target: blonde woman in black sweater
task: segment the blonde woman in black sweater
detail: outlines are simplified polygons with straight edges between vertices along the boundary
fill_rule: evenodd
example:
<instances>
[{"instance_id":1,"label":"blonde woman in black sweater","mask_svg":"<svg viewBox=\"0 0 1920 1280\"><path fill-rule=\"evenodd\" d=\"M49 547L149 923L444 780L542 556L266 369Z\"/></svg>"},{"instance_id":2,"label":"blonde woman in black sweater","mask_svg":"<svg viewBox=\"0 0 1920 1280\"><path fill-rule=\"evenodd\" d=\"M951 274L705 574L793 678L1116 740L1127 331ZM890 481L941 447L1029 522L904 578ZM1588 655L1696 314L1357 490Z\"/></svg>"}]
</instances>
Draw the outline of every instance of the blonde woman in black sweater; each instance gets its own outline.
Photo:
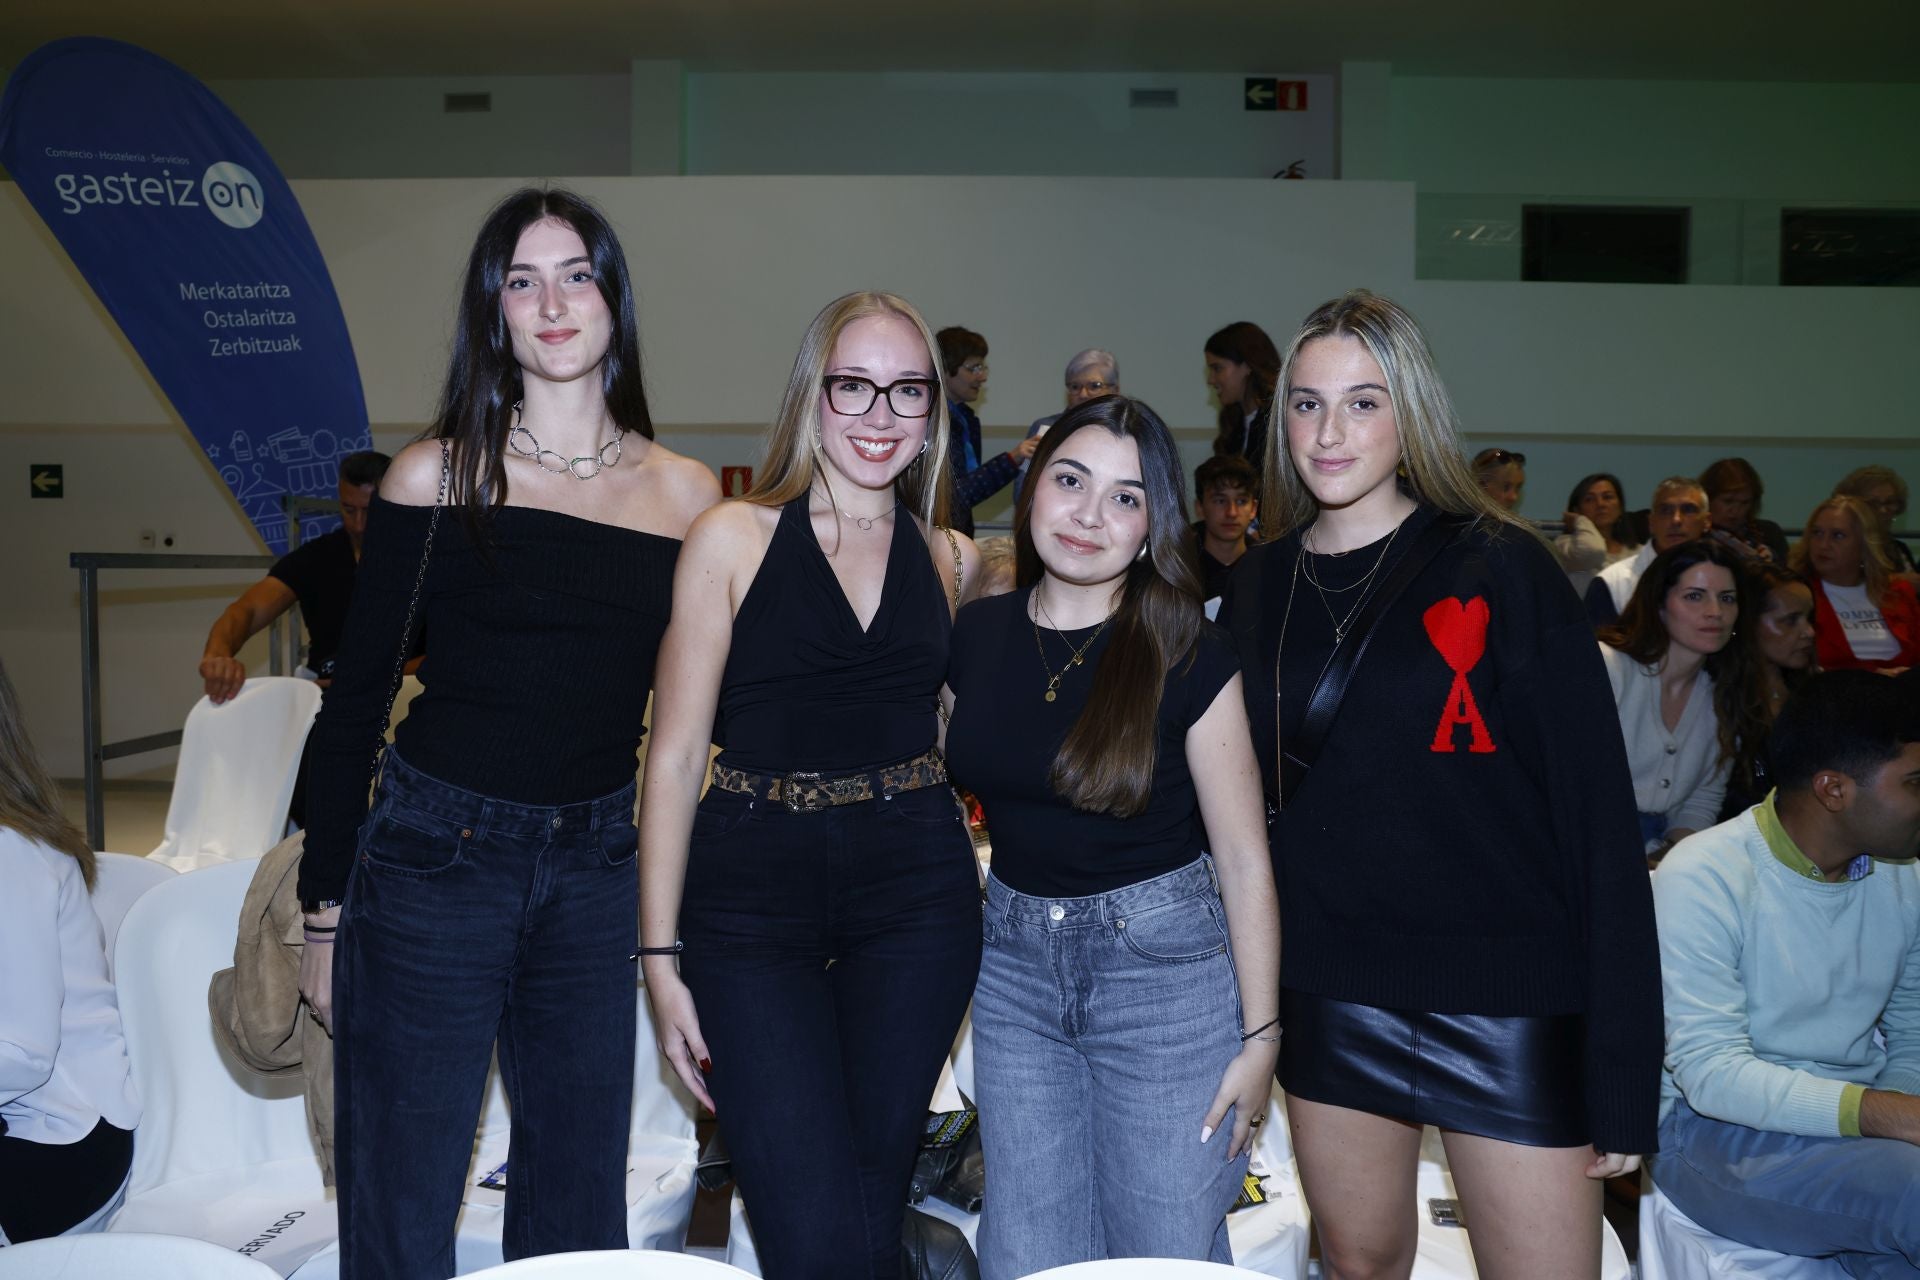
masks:
<instances>
[{"instance_id":1,"label":"blonde woman in black sweater","mask_svg":"<svg viewBox=\"0 0 1920 1280\"><path fill-rule=\"evenodd\" d=\"M1275 539L1243 557L1223 612L1241 646L1244 687L1274 819L1270 832L1283 915L1281 1083L1329 1280L1408 1276L1417 1234L1415 1179L1421 1124L1441 1128L1485 1279L1597 1276L1602 1252L1601 1178L1633 1170L1654 1141L1661 1045L1658 954L1625 754L1618 736L1568 735L1567 728L1612 722L1613 699L1583 612L1549 548L1480 492L1461 454L1454 415L1417 323L1396 304L1359 290L1314 311L1288 349L1278 409L1286 455L1267 469L1262 515ZM1305 732L1309 702L1341 646L1366 644L1317 754ZM1422 568L1396 583L1402 560Z\"/></svg>"}]
</instances>

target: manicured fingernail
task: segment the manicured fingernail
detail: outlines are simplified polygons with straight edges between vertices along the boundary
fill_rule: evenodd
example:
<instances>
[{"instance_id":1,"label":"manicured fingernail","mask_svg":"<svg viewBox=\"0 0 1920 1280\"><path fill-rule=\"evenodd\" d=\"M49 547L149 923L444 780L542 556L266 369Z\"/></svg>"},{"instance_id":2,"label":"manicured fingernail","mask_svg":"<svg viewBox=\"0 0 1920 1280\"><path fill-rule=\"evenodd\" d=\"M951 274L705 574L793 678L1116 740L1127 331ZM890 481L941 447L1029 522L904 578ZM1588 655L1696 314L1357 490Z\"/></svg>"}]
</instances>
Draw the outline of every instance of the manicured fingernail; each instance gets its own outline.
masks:
<instances>
[{"instance_id":1,"label":"manicured fingernail","mask_svg":"<svg viewBox=\"0 0 1920 1280\"><path fill-rule=\"evenodd\" d=\"M710 1058L704 1057L699 1060L700 1069L705 1073L710 1073L712 1069L712 1064Z\"/></svg>"},{"instance_id":2,"label":"manicured fingernail","mask_svg":"<svg viewBox=\"0 0 1920 1280\"><path fill-rule=\"evenodd\" d=\"M1207 1143L1213 1135L1215 1131L1211 1125L1203 1125L1200 1140L1203 1145Z\"/></svg>"}]
</instances>

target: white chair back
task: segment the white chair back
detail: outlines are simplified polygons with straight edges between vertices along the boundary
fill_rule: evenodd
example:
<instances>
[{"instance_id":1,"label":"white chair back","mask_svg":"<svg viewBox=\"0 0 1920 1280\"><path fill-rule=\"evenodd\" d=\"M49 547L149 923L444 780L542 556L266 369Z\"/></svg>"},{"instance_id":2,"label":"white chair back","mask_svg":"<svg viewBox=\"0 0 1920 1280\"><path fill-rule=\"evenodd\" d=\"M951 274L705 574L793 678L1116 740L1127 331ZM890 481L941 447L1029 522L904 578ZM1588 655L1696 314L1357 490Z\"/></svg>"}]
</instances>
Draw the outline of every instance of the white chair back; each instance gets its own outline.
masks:
<instances>
[{"instance_id":1,"label":"white chair back","mask_svg":"<svg viewBox=\"0 0 1920 1280\"><path fill-rule=\"evenodd\" d=\"M151 856L179 870L263 854L282 838L298 765L309 729L320 704L322 693L315 682L288 677L247 679L237 697L218 707L204 696L188 714L162 841Z\"/></svg>"},{"instance_id":2,"label":"white chair back","mask_svg":"<svg viewBox=\"0 0 1920 1280\"><path fill-rule=\"evenodd\" d=\"M1260 1277L1265 1273L1203 1261L1150 1259L1112 1259L1073 1264L1033 1273L1025 1280L1225 1280L1229 1277Z\"/></svg>"},{"instance_id":3,"label":"white chair back","mask_svg":"<svg viewBox=\"0 0 1920 1280\"><path fill-rule=\"evenodd\" d=\"M96 854L96 879L91 898L95 912L101 923L110 976L112 972L112 959L120 926L133 903L148 890L178 874L170 867L143 856L105 852Z\"/></svg>"},{"instance_id":4,"label":"white chair back","mask_svg":"<svg viewBox=\"0 0 1920 1280\"><path fill-rule=\"evenodd\" d=\"M124 1233L56 1237L0 1249L0 1280L123 1280L135 1276L143 1280L278 1280L277 1273L257 1260L206 1241L177 1236Z\"/></svg>"},{"instance_id":5,"label":"white chair back","mask_svg":"<svg viewBox=\"0 0 1920 1280\"><path fill-rule=\"evenodd\" d=\"M1848 1273L1837 1260L1783 1255L1726 1240L1694 1222L1649 1179L1644 1179L1639 1208L1639 1280L1846 1280Z\"/></svg>"},{"instance_id":6,"label":"white chair back","mask_svg":"<svg viewBox=\"0 0 1920 1280\"><path fill-rule=\"evenodd\" d=\"M145 1107L137 1137L128 1198L185 1177L234 1171L300 1156L312 1157L315 1194L319 1194L320 1172L307 1124L301 1077L259 1077L228 1057L215 1038L206 995L212 973L232 965L240 908L259 859L213 865L157 885L135 902L121 928L115 953L115 985L134 1078Z\"/></svg>"},{"instance_id":7,"label":"white chair back","mask_svg":"<svg viewBox=\"0 0 1920 1280\"><path fill-rule=\"evenodd\" d=\"M557 1254L528 1258L469 1273L469 1280L529 1280L534 1277L553 1277L568 1280L719 1280L751 1274L715 1261L679 1253L638 1250L611 1250Z\"/></svg>"}]
</instances>

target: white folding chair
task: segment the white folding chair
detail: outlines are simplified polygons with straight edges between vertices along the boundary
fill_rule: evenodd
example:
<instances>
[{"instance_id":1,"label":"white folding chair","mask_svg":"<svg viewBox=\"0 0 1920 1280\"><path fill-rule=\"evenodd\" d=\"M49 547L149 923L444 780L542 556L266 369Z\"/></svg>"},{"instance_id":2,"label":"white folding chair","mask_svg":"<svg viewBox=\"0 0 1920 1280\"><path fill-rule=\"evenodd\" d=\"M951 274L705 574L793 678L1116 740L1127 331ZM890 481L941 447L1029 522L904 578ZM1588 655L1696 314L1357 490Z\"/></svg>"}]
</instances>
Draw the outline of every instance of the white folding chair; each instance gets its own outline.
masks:
<instances>
[{"instance_id":1,"label":"white folding chair","mask_svg":"<svg viewBox=\"0 0 1920 1280\"><path fill-rule=\"evenodd\" d=\"M91 899L95 912L101 923L110 976L115 945L122 921L134 902L148 890L177 875L173 868L144 856L103 852L96 854L96 877Z\"/></svg>"},{"instance_id":2,"label":"white folding chair","mask_svg":"<svg viewBox=\"0 0 1920 1280\"><path fill-rule=\"evenodd\" d=\"M553 1277L568 1280L722 1280L747 1274L722 1263L674 1252L633 1250L566 1253L527 1258L470 1274L477 1280L530 1280L535 1277Z\"/></svg>"},{"instance_id":3,"label":"white folding chair","mask_svg":"<svg viewBox=\"0 0 1920 1280\"><path fill-rule=\"evenodd\" d=\"M1424 1131L1417 1180L1419 1234L1413 1280L1472 1280L1478 1276L1471 1249L1471 1217L1465 1228L1435 1224L1429 1207L1432 1200L1454 1200L1458 1196L1438 1130L1430 1126ZM1601 1280L1632 1280L1633 1270L1620 1239L1610 1223L1603 1222Z\"/></svg>"},{"instance_id":4,"label":"white folding chair","mask_svg":"<svg viewBox=\"0 0 1920 1280\"><path fill-rule=\"evenodd\" d=\"M261 855L282 839L299 762L309 729L322 699L316 683L288 676L248 679L233 700L217 706L204 696L188 713L162 841L150 856L179 870Z\"/></svg>"},{"instance_id":5,"label":"white folding chair","mask_svg":"<svg viewBox=\"0 0 1920 1280\"><path fill-rule=\"evenodd\" d=\"M198 1237L232 1251L249 1248L255 1257L287 1275L335 1236L335 1212L308 1128L302 1084L298 1077L261 1077L229 1058L213 1032L206 991L213 972L231 966L239 914L258 858L214 865L162 882L134 902L121 929L115 952L116 989L133 1075L144 1104L125 1204L108 1227L109 1233L150 1232Z\"/></svg>"},{"instance_id":6,"label":"white folding chair","mask_svg":"<svg viewBox=\"0 0 1920 1280\"><path fill-rule=\"evenodd\" d=\"M1740 1244L1720 1237L1693 1221L1647 1177L1639 1204L1639 1280L1845 1280L1848 1273L1836 1260L1784 1255Z\"/></svg>"},{"instance_id":7,"label":"white folding chair","mask_svg":"<svg viewBox=\"0 0 1920 1280\"><path fill-rule=\"evenodd\" d=\"M1201 1261L1157 1259L1110 1259L1073 1264L1032 1273L1024 1280L1225 1280L1229 1277L1260 1276L1264 1273L1233 1266Z\"/></svg>"},{"instance_id":8,"label":"white folding chair","mask_svg":"<svg viewBox=\"0 0 1920 1280\"><path fill-rule=\"evenodd\" d=\"M254 1258L202 1240L171 1234L122 1234L62 1236L0 1249L0 1280L126 1280L129 1276L145 1280L277 1280L277 1272Z\"/></svg>"}]
</instances>

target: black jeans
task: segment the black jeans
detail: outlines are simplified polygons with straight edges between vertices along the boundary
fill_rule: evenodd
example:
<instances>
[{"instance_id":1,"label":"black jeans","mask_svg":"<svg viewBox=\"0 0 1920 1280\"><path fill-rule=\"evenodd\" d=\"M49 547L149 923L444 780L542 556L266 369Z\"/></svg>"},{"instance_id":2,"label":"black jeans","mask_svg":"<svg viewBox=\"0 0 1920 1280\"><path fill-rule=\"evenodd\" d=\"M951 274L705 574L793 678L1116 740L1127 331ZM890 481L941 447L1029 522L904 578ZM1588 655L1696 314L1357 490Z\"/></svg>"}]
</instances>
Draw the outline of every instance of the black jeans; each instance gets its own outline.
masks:
<instances>
[{"instance_id":1,"label":"black jeans","mask_svg":"<svg viewBox=\"0 0 1920 1280\"><path fill-rule=\"evenodd\" d=\"M487 798L420 774L389 749L342 908L334 966L336 1162L343 1280L438 1280L454 1273L454 1229L495 1041L512 1117L503 1243L506 1259L572 1250L626 1249L625 1179L636 1035L637 846L633 784L598 800L557 807L524 806Z\"/></svg>"},{"instance_id":2,"label":"black jeans","mask_svg":"<svg viewBox=\"0 0 1920 1280\"><path fill-rule=\"evenodd\" d=\"M712 1062L709 1083L751 1223L766 1280L899 1280L905 1198L930 1097L970 998L980 957L980 895L971 844L948 787L936 786L806 814L713 788L696 815L680 922L683 977L693 994Z\"/></svg>"}]
</instances>

